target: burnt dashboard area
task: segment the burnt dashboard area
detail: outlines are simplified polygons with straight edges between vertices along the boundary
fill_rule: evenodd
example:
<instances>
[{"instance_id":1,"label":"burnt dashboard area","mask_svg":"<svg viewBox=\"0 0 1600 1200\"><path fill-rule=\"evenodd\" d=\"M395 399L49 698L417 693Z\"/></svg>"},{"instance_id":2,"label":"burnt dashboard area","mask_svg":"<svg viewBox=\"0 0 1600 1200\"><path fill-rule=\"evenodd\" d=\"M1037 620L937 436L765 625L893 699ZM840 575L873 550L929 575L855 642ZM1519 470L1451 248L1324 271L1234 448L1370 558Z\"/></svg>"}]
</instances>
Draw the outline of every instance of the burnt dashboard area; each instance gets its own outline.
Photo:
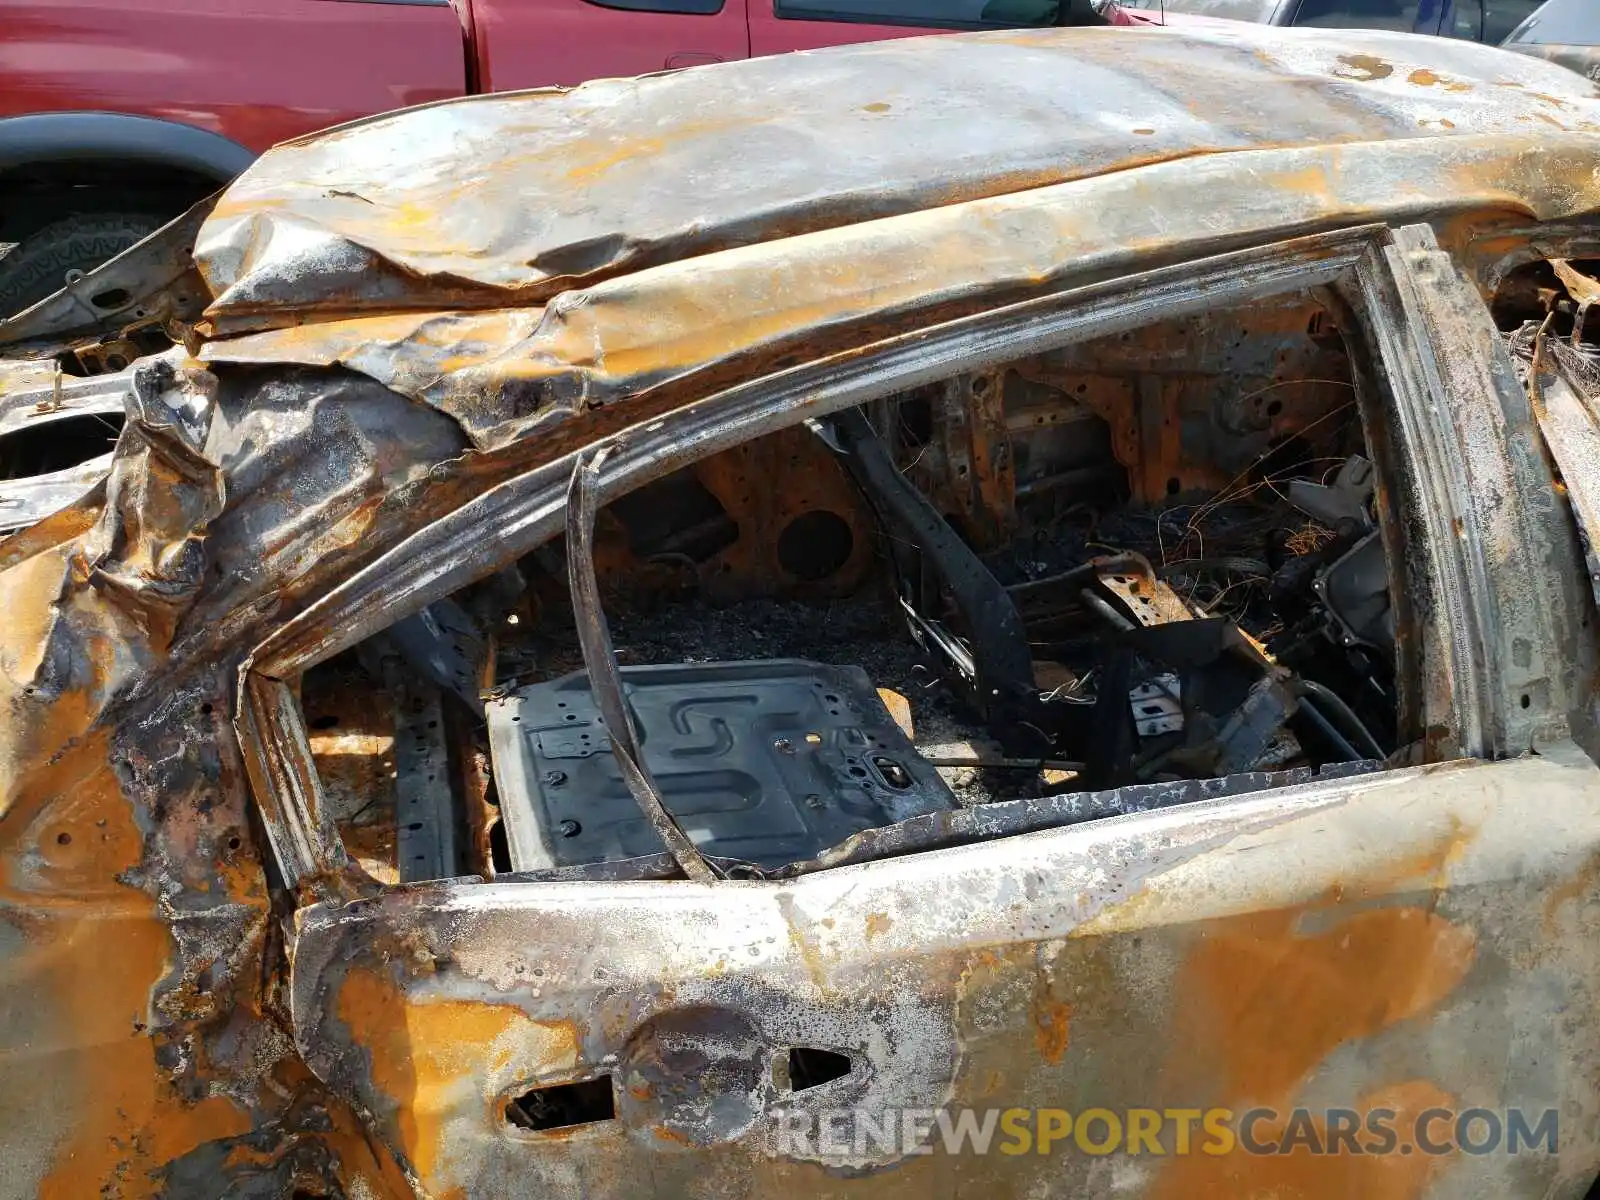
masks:
<instances>
[{"instance_id":1,"label":"burnt dashboard area","mask_svg":"<svg viewBox=\"0 0 1600 1200\"><path fill-rule=\"evenodd\" d=\"M1172 321L963 375L748 441L611 501L594 521L592 557L639 761L677 827L722 874L772 875L911 827L980 837L1020 812L1036 824L1099 816L1381 762L1404 741L1377 469L1363 437L1350 356L1333 311L1313 295L1293 296ZM469 874L629 871L661 850L585 671L562 540L308 674L301 691L315 764L352 856L384 882Z\"/></svg>"}]
</instances>

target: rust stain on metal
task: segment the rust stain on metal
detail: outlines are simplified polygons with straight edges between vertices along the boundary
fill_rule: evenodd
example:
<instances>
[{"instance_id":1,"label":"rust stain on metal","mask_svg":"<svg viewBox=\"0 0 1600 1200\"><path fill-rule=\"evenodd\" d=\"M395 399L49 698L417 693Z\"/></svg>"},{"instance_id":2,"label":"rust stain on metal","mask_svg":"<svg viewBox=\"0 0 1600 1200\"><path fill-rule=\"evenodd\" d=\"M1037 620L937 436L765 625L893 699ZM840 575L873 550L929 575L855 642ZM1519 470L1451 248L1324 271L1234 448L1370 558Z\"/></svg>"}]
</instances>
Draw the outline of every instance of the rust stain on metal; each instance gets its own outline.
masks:
<instances>
[{"instance_id":1,"label":"rust stain on metal","mask_svg":"<svg viewBox=\"0 0 1600 1200\"><path fill-rule=\"evenodd\" d=\"M1073 1013L1072 1005L1056 1000L1049 1000L1034 1012L1035 1042L1041 1057L1049 1064L1059 1063L1070 1043L1070 1025Z\"/></svg>"},{"instance_id":2,"label":"rust stain on metal","mask_svg":"<svg viewBox=\"0 0 1600 1200\"><path fill-rule=\"evenodd\" d=\"M1348 54L1339 56L1339 60L1348 70L1335 71L1336 76L1365 82L1386 79L1394 73L1394 65L1369 54Z\"/></svg>"},{"instance_id":3,"label":"rust stain on metal","mask_svg":"<svg viewBox=\"0 0 1600 1200\"><path fill-rule=\"evenodd\" d=\"M1590 857L1575 874L1552 889L1545 901L1543 919L1544 931L1551 936L1556 935L1560 927L1563 909L1570 906L1580 921L1582 908L1593 902L1600 885L1600 854Z\"/></svg>"},{"instance_id":4,"label":"rust stain on metal","mask_svg":"<svg viewBox=\"0 0 1600 1200\"><path fill-rule=\"evenodd\" d=\"M812 983L825 994L830 988L828 963L816 941L809 937L802 924L802 918L790 901L786 898L779 901L786 925L788 938L804 965ZM833 923L830 918L824 918L821 923L829 926Z\"/></svg>"},{"instance_id":5,"label":"rust stain on metal","mask_svg":"<svg viewBox=\"0 0 1600 1200\"><path fill-rule=\"evenodd\" d=\"M1419 86L1428 87L1439 86L1448 91L1457 92L1466 92L1472 90L1472 85L1463 81L1451 80L1429 69L1420 68L1411 72L1407 77L1408 82Z\"/></svg>"},{"instance_id":6,"label":"rust stain on metal","mask_svg":"<svg viewBox=\"0 0 1600 1200\"><path fill-rule=\"evenodd\" d=\"M910 704L906 697L891 689L877 688L878 695L895 723L907 737L914 740L916 736Z\"/></svg>"},{"instance_id":7,"label":"rust stain on metal","mask_svg":"<svg viewBox=\"0 0 1600 1200\"><path fill-rule=\"evenodd\" d=\"M1436 1008L1461 983L1476 957L1475 933L1422 908L1394 906L1373 909L1338 918L1317 909L1259 914L1221 923L1209 932L1181 969L1182 992L1196 997L1192 1050L1201 1060L1214 1060L1227 1098L1288 1108L1299 1085L1335 1048Z\"/></svg>"},{"instance_id":8,"label":"rust stain on metal","mask_svg":"<svg viewBox=\"0 0 1600 1200\"><path fill-rule=\"evenodd\" d=\"M661 136L607 140L594 147L585 146L581 160L567 170L567 181L577 187L591 186L603 176L618 167L634 163L647 164L672 148L674 143L700 138L727 136L741 136L740 130L751 122L748 117L726 117L719 119L694 121L682 125ZM435 214L425 212L422 217L429 222L437 219Z\"/></svg>"},{"instance_id":9,"label":"rust stain on metal","mask_svg":"<svg viewBox=\"0 0 1600 1200\"><path fill-rule=\"evenodd\" d=\"M1199 939L1178 973L1177 987L1194 1002L1182 1007L1168 1077L1189 1087L1214 1078L1217 1100L1237 1113L1258 1105L1285 1112L1304 1101L1301 1088L1341 1048L1439 1010L1462 985L1477 959L1477 935L1471 927L1447 920L1432 908L1393 902L1421 887L1441 889L1472 838L1458 822L1430 846L1387 862L1302 907L1242 915L1216 922ZM1229 1196L1243 1192L1311 1196L1361 1195L1400 1200L1421 1196L1431 1180L1448 1168L1450 1159L1408 1154L1377 1158L1351 1153L1312 1154L1308 1144L1291 1142L1284 1154L1212 1158L1200 1154L1169 1162L1154 1194L1162 1197ZM1455 1099L1429 1079L1403 1079L1377 1092L1347 1099L1362 1112L1376 1105L1395 1109L1398 1129L1409 1130L1408 1119L1430 1107L1448 1107ZM1259 1140L1276 1142L1286 1131L1283 1121L1257 1130ZM1321 1145L1332 1145L1324 1122L1313 1130Z\"/></svg>"},{"instance_id":10,"label":"rust stain on metal","mask_svg":"<svg viewBox=\"0 0 1600 1200\"><path fill-rule=\"evenodd\" d=\"M150 1029L152 991L168 975L177 951L169 921L149 895L121 881L141 861L143 840L107 763L108 740L104 729L82 732L60 751L22 771L0 773L0 812L7 835L0 860L0 902L28 948L28 981L34 995L53 997L49 1011L29 1016L51 1030L43 1045L62 1048L50 1057L51 1087L35 1096L52 1107L63 1097L94 1097L93 1103L73 1103L63 1112L55 1164L38 1182L38 1195L56 1200L77 1200L111 1186L123 1197L156 1195L161 1168L202 1144L243 1134L251 1128L250 1114L224 1095L187 1098L163 1079ZM56 706L61 733L84 722L81 694L76 718L71 704Z\"/></svg>"},{"instance_id":11,"label":"rust stain on metal","mask_svg":"<svg viewBox=\"0 0 1600 1200\"><path fill-rule=\"evenodd\" d=\"M501 1073L514 1062L533 1063L534 1074L570 1072L579 1058L579 1033L572 1021L535 1021L516 1005L443 1000L413 1002L393 980L364 971L353 971L345 976L337 998L337 1012L354 1043L370 1051L374 1085L397 1106L399 1141L419 1179L435 1183L451 1174L448 1117L457 1105L460 1091L480 1068ZM440 1196L466 1196L465 1190L445 1190ZM483 1096L482 1103L492 1108L495 1097Z\"/></svg>"},{"instance_id":12,"label":"rust stain on metal","mask_svg":"<svg viewBox=\"0 0 1600 1200\"><path fill-rule=\"evenodd\" d=\"M33 982L65 1006L55 1017L62 1022L61 1037L95 1049L69 1059L69 1086L98 1098L70 1125L55 1168L40 1182L39 1195L50 1200L74 1200L98 1193L112 1180L122 1196L157 1195L159 1169L202 1144L246 1133L251 1128L251 1117L238 1103L219 1095L188 1101L171 1088L151 1085L161 1074L152 1040L143 1030L149 1019L149 991L167 974L174 949L166 922L141 896L90 920L46 919L34 934L55 944L47 965L40 964Z\"/></svg>"}]
</instances>

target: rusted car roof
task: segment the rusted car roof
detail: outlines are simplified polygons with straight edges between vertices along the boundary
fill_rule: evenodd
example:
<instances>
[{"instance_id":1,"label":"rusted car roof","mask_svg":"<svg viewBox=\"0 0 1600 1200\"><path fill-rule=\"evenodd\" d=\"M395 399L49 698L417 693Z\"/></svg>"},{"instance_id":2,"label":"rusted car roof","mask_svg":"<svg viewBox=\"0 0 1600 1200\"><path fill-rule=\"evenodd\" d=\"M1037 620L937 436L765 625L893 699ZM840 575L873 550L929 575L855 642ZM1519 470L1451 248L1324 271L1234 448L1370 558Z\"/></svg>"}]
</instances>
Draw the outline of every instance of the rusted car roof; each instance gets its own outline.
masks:
<instances>
[{"instance_id":1,"label":"rusted car roof","mask_svg":"<svg viewBox=\"0 0 1600 1200\"><path fill-rule=\"evenodd\" d=\"M492 507L509 478L585 441L743 380L1020 299L1199 256L1367 222L1430 221L1485 280L1538 229L1600 211L1600 100L1582 80L1556 67L1464 43L1376 34L1333 36L1241 26L1238 30L1037 32L896 41L552 92L472 99L368 121L270 151L226 193L194 248L213 301L189 348L136 368L111 474L74 505L0 543L0 962L0 1074L9 1098L0 1193L215 1197L221 1178L269 1196L352 1178L399 1196L413 1183L373 1147L353 1105L318 1082L285 1031L319 997L288 994L283 963L295 897L277 884L233 720L240 663L295 618L285 663L354 637L369 583L432 522L471 503ZM1438 777L1450 823L1384 849L1370 875L1423 889L1463 862L1509 897L1526 891L1515 872L1536 861L1553 895L1547 927L1494 928L1496 963L1550 957L1564 979L1584 977L1565 902L1592 891L1592 867L1571 859L1599 838L1589 764L1547 760ZM414 923L403 894L352 906L350 919L394 919L394 941L357 939L348 974L458 950L453 893ZM439 1054L416 1065L425 1141L444 1145L443 1121L475 1107L453 1093L452 1014L480 1021L485 1006L445 996L426 1012ZM818 968L814 915L752 900L735 910L777 940L785 987ZM1377 844L1383 797L1294 815L1293 824ZM414 1013L381 989L342 1015L382 1050ZM1536 850L1516 840L1518 788L1574 802ZM1317 906L1300 884L1332 882L1344 866L1325 857L1305 880L1261 879L1257 855L1250 883L1275 904ZM1032 843L1050 871L1125 828ZM461 583L503 548L472 545L417 587ZM1034 968L1019 957L972 985L1013 1001ZM1378 980L1395 1004L1362 1030L1405 1017L1413 976L1397 968ZM1107 990L1103 1046L1127 1051L1117 1015L1143 994ZM1134 919L1121 883L1105 889L1102 923ZM339 952L342 915L319 909L309 930ZM1311 1060L1325 1035L1317 1009L1295 1052ZM1254 1034L1243 1018L1221 1045L1247 1059ZM1224 813L1244 841L1288 836ZM1222 953L1202 982L1224 990L1235 961ZM999 852L977 847L961 858L989 872ZM462 1043L489 1054L492 1021ZM507 946L516 938L495 914L483 920ZM845 882L796 889L827 901ZM1189 903L1175 883L1153 903ZM1402 922L1375 920L1381 942ZM885 945L917 944L903 927ZM443 1176L472 1180L470 1161Z\"/></svg>"},{"instance_id":2,"label":"rusted car roof","mask_svg":"<svg viewBox=\"0 0 1600 1200\"><path fill-rule=\"evenodd\" d=\"M476 98L370 120L269 151L230 188L201 232L195 254L212 294L207 362L345 363L400 391L452 411L480 446L514 440L527 416L646 389L715 363L856 339L861 323L916 310L947 316L1136 254L1147 259L1162 242L1209 240L1220 251L1272 230L1313 230L1375 218L1494 211L1552 221L1592 210L1599 194L1586 158L1600 123L1595 89L1559 69L1465 42L1372 33L1340 36L1241 25L1235 28L1047 31L901 40L556 91ZM234 338L233 331L275 326L279 331Z\"/></svg>"},{"instance_id":3,"label":"rusted car roof","mask_svg":"<svg viewBox=\"0 0 1600 1200\"><path fill-rule=\"evenodd\" d=\"M1207 26L1196 30L1121 30L1029 31L897 40L555 90L477 97L369 119L270 150L231 186L200 235L195 254L215 299L208 313L218 326L299 324L310 315L429 308L527 307L616 275L753 243L1206 156L1296 148L1600 131L1594 110L1573 101L1584 85L1472 43L1373 33L1337 36ZM1270 163L1237 162L1224 172L1270 169ZM1457 181L1441 177L1432 186L1447 193Z\"/></svg>"}]
</instances>

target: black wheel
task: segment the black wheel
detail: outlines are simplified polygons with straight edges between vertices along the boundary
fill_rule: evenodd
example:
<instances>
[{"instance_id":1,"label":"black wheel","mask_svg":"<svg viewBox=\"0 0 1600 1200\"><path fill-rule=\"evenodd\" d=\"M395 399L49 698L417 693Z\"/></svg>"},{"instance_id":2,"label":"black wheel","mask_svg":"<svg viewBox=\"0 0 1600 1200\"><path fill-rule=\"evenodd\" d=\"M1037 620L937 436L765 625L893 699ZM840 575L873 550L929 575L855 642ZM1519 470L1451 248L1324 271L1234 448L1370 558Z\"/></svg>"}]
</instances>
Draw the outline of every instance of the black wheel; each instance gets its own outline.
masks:
<instances>
[{"instance_id":1,"label":"black wheel","mask_svg":"<svg viewBox=\"0 0 1600 1200\"><path fill-rule=\"evenodd\" d=\"M0 259L0 318L15 314L61 289L79 273L86 273L144 238L164 224L158 216L135 213L94 213L69 216L30 233Z\"/></svg>"}]
</instances>

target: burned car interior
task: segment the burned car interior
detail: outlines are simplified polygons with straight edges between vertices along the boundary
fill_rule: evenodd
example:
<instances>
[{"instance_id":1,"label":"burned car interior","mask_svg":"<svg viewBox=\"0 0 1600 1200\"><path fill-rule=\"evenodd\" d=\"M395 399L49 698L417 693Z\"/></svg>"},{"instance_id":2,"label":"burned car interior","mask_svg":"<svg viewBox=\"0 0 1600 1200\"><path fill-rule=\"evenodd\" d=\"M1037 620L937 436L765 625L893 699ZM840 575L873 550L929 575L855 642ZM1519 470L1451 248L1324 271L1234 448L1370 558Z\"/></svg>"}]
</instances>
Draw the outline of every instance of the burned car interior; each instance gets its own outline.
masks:
<instances>
[{"instance_id":1,"label":"burned car interior","mask_svg":"<svg viewBox=\"0 0 1600 1200\"><path fill-rule=\"evenodd\" d=\"M1392 436L1408 400L1367 275L1390 232L1370 229L1286 242L995 310L929 333L954 342L941 371L923 362L906 388L876 379L866 402L805 405L804 368L787 384L798 406L753 436L723 425L720 448L653 456L625 434L541 467L550 502L521 554L494 535L471 577L387 627L372 610L300 662L297 699L280 689L243 718L277 728L263 745L294 748L301 764L258 765L259 779L299 779L282 796L321 832L324 851L380 886L462 877L494 880L785 879L831 867L1224 796L1486 752L1537 713L1470 712L1454 672L1420 677L1432 631L1420 612L1441 600L1450 549L1412 506L1437 458ZM636 486L601 488L608 455L647 463ZM1155 317L1117 305L1132 285L1169 300ZM965 328L986 322L1000 329L978 357L958 352ZM1527 324L1519 278L1500 305L1503 324ZM1220 282L1236 264L1275 264L1273 277ZM1428 231L1414 230L1409 253L1443 262ZM268 659L299 636L291 626L256 651ZM1449 267L1443 291L1456 296L1465 282ZM462 510L430 531L440 545ZM1548 315L1555 294L1532 287Z\"/></svg>"},{"instance_id":2,"label":"burned car interior","mask_svg":"<svg viewBox=\"0 0 1600 1200\"><path fill-rule=\"evenodd\" d=\"M602 611L574 614L569 544L560 538L307 673L301 685L312 756L347 846L382 881L651 866L664 846L630 794L572 636L579 620L610 621L633 736L670 817L721 875L751 878L789 870L860 834L961 807L1125 789L1128 809L1200 795L1194 781L1374 769L1399 746L1394 617L1375 486L1346 347L1332 311L1312 293L1287 293L1265 302L1190 316L961 374L748 441L618 497L598 511L592 549Z\"/></svg>"}]
</instances>

